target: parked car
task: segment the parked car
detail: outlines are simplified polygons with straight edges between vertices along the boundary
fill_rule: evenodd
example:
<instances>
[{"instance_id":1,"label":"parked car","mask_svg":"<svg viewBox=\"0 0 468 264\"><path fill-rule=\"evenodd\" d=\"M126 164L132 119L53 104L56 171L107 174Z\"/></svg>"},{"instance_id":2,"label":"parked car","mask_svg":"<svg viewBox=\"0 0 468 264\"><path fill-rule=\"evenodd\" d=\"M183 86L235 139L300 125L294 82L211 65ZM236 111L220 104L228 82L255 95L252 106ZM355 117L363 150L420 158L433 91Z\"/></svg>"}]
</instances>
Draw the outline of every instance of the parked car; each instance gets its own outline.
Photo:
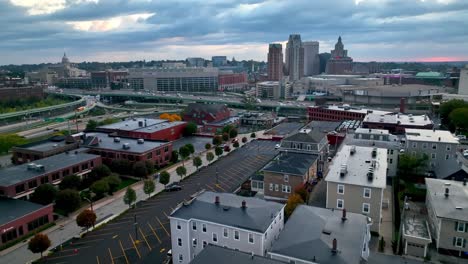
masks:
<instances>
[{"instance_id":1,"label":"parked car","mask_svg":"<svg viewBox=\"0 0 468 264\"><path fill-rule=\"evenodd\" d=\"M463 152L463 156L466 158L468 158L468 150L464 150Z\"/></svg>"},{"instance_id":2,"label":"parked car","mask_svg":"<svg viewBox=\"0 0 468 264\"><path fill-rule=\"evenodd\" d=\"M182 186L181 186L176 183L171 183L173 184L170 184L165 187L165 191L171 192L175 191L179 191L182 190Z\"/></svg>"},{"instance_id":3,"label":"parked car","mask_svg":"<svg viewBox=\"0 0 468 264\"><path fill-rule=\"evenodd\" d=\"M238 138L234 138L233 140L232 138L232 143L238 142Z\"/></svg>"},{"instance_id":4,"label":"parked car","mask_svg":"<svg viewBox=\"0 0 468 264\"><path fill-rule=\"evenodd\" d=\"M280 148L280 144L276 144L275 147L275 149L279 149Z\"/></svg>"},{"instance_id":5,"label":"parked car","mask_svg":"<svg viewBox=\"0 0 468 264\"><path fill-rule=\"evenodd\" d=\"M224 147L224 151L227 152L229 152L231 150L229 145L225 145Z\"/></svg>"},{"instance_id":6,"label":"parked car","mask_svg":"<svg viewBox=\"0 0 468 264\"><path fill-rule=\"evenodd\" d=\"M457 135L456 137L461 140L466 140L466 136L464 135Z\"/></svg>"}]
</instances>

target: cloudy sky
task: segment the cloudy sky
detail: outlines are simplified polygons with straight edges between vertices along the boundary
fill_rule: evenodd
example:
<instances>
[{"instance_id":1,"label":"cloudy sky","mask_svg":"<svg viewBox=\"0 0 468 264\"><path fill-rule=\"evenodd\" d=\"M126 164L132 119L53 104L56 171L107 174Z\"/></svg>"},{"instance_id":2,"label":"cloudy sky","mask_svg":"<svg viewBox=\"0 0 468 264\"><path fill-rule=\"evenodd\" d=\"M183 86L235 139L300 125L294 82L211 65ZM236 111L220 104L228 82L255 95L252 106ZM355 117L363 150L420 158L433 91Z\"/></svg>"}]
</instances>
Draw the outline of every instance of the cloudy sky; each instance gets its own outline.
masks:
<instances>
[{"instance_id":1,"label":"cloudy sky","mask_svg":"<svg viewBox=\"0 0 468 264\"><path fill-rule=\"evenodd\" d=\"M356 61L439 61L468 60L468 0L152 0L0 0L0 65L59 61L64 50L72 61L113 61L175 59L184 59L188 57L200 57L209 58L213 55L226 55L230 58L266 60L268 43L275 42L285 43L290 33L300 33L303 41L316 40L320 42L320 52L329 52L340 34L349 54Z\"/></svg>"}]
</instances>

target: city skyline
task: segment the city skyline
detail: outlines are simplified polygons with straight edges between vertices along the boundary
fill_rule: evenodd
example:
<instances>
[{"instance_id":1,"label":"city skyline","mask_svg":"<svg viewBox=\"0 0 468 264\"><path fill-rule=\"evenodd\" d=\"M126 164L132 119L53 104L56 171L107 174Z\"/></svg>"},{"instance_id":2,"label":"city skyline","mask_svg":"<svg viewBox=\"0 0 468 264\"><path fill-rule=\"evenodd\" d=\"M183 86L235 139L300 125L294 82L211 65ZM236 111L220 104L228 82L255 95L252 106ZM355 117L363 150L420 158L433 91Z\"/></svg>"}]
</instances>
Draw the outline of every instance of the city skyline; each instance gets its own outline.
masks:
<instances>
[{"instance_id":1,"label":"city skyline","mask_svg":"<svg viewBox=\"0 0 468 264\"><path fill-rule=\"evenodd\" d=\"M48 1L30 0L0 0L0 20L3 25L0 31L0 37L5 40L0 45L0 65L57 62L64 50L73 62L90 61L119 61L179 59L190 57L202 57L208 59L217 55L225 55L229 59L267 61L268 43L280 43L285 47L289 34L301 34L302 40L315 40L320 42L320 53L331 51L338 36L342 36L355 61L468 61L468 38L463 29L467 27L468 3L460 0L429 0L421 1L383 0L371 0L295 1L293 6L287 1L266 1L254 0L232 1L146 1L141 0L115 2L110 0L52 0Z\"/></svg>"}]
</instances>

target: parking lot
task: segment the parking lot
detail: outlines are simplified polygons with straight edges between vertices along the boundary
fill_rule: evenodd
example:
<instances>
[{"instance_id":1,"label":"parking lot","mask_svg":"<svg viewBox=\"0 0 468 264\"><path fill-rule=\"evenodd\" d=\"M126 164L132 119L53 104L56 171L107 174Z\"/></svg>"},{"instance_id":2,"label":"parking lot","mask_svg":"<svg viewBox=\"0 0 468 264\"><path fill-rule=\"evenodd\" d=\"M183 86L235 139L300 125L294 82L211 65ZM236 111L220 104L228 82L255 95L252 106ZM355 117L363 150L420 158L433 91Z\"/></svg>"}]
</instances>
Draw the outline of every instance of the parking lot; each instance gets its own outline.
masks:
<instances>
[{"instance_id":1,"label":"parking lot","mask_svg":"<svg viewBox=\"0 0 468 264\"><path fill-rule=\"evenodd\" d=\"M252 174L261 168L278 153L274 148L275 142L257 140L237 150L233 153L221 159L210 166L204 168L181 182L182 190L175 192L164 192L138 204L135 209L130 210L102 227L87 234L84 238L76 240L64 246L62 250L55 253L47 259L47 263L61 264L66 263L156 263L162 263L170 247L170 228L168 216L177 205L194 193L202 189L219 192L233 192Z\"/></svg>"},{"instance_id":2,"label":"parking lot","mask_svg":"<svg viewBox=\"0 0 468 264\"><path fill-rule=\"evenodd\" d=\"M212 143L212 138L210 137L198 137L192 136L194 137L188 137L180 139L174 142L173 143L173 149L178 151L180 147L181 147L187 144L192 144L194 147L196 155L197 154L201 152L205 151L205 147L206 143Z\"/></svg>"}]
</instances>

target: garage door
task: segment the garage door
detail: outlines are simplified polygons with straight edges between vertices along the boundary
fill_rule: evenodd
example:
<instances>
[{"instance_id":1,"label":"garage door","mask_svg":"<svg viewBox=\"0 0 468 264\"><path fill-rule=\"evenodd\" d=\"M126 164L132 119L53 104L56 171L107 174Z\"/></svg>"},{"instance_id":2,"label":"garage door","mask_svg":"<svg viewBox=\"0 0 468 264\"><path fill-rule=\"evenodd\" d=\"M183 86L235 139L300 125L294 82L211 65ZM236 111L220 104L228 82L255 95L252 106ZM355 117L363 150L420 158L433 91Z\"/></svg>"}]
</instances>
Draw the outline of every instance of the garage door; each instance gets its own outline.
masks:
<instances>
[{"instance_id":1,"label":"garage door","mask_svg":"<svg viewBox=\"0 0 468 264\"><path fill-rule=\"evenodd\" d=\"M408 242L407 245L407 255L409 255L419 257L424 257L424 246L422 245L417 244Z\"/></svg>"}]
</instances>

